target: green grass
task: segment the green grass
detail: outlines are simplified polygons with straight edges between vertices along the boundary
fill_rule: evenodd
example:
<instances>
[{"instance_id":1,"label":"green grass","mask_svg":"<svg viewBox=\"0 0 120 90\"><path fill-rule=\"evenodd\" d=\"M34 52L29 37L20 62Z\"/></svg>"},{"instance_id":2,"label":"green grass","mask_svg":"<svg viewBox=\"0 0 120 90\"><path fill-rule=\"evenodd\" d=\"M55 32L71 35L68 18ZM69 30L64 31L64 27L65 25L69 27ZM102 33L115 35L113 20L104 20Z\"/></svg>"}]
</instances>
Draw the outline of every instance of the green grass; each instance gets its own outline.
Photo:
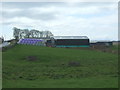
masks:
<instances>
[{"instance_id":1,"label":"green grass","mask_svg":"<svg viewBox=\"0 0 120 90\"><path fill-rule=\"evenodd\" d=\"M120 51L120 45L114 45L109 47L113 50L119 51L117 50L119 49Z\"/></svg>"},{"instance_id":2,"label":"green grass","mask_svg":"<svg viewBox=\"0 0 120 90\"><path fill-rule=\"evenodd\" d=\"M13 48L5 52L3 52L3 88L117 88L118 86L118 56L117 54L105 53L99 51L91 50L83 50L60 48L53 48L47 47L20 45L18 45ZM27 56L36 56L38 60L34 61L29 61L25 59L23 59ZM81 66L76 67L67 65L71 61L79 62Z\"/></svg>"}]
</instances>

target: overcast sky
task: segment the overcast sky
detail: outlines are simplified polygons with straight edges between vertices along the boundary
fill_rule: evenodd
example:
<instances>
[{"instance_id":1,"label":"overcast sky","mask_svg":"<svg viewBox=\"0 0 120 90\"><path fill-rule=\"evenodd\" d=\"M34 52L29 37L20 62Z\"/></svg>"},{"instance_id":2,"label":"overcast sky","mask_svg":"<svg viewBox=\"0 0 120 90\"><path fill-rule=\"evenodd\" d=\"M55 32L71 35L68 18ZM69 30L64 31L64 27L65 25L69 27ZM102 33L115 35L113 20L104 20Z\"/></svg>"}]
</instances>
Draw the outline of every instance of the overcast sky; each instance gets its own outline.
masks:
<instances>
[{"instance_id":1,"label":"overcast sky","mask_svg":"<svg viewBox=\"0 0 120 90\"><path fill-rule=\"evenodd\" d=\"M2 13L2 18L0 18L0 23L2 23L2 34L5 38L6 39L12 39L13 37L13 27L15 27L23 29L36 29L41 31L46 30L48 30L52 32L55 36L59 35L60 36L87 36L91 39L89 40L118 40L118 3L108 2L83 2L76 3L70 2L24 2L6 2L2 3L2 9L0 9L0 13ZM3 19L3 23L2 21Z\"/></svg>"}]
</instances>

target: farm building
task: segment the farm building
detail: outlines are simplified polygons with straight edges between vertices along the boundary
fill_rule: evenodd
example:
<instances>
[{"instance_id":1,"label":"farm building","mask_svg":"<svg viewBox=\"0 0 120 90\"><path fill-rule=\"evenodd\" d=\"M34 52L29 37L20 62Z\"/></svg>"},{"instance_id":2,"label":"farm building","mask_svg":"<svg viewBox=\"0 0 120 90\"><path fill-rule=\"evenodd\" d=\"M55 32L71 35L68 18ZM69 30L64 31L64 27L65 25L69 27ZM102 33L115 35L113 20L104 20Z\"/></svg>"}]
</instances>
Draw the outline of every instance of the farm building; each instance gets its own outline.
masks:
<instances>
[{"instance_id":1,"label":"farm building","mask_svg":"<svg viewBox=\"0 0 120 90\"><path fill-rule=\"evenodd\" d=\"M24 38L26 39L20 39L18 43L19 44L31 45L44 46L45 46L45 44L44 40L40 39L36 39L32 38L33 39L29 38Z\"/></svg>"},{"instance_id":2,"label":"farm building","mask_svg":"<svg viewBox=\"0 0 120 90\"><path fill-rule=\"evenodd\" d=\"M98 41L100 42L90 43L91 47L92 45L105 46L111 46L112 44L113 43L109 41L108 43L108 41L104 42Z\"/></svg>"},{"instance_id":3,"label":"farm building","mask_svg":"<svg viewBox=\"0 0 120 90\"><path fill-rule=\"evenodd\" d=\"M57 47L89 47L89 38L86 36L53 36L53 38L52 36L50 40L47 40L46 45L46 46Z\"/></svg>"},{"instance_id":4,"label":"farm building","mask_svg":"<svg viewBox=\"0 0 120 90\"><path fill-rule=\"evenodd\" d=\"M101 45L108 46L112 45L112 42L97 42L97 45Z\"/></svg>"},{"instance_id":5,"label":"farm building","mask_svg":"<svg viewBox=\"0 0 120 90\"><path fill-rule=\"evenodd\" d=\"M13 44L17 43L17 40L16 39L13 39L5 41L11 43L9 44Z\"/></svg>"},{"instance_id":6,"label":"farm building","mask_svg":"<svg viewBox=\"0 0 120 90\"><path fill-rule=\"evenodd\" d=\"M113 43L112 41L113 45L120 45L120 41L113 41Z\"/></svg>"}]
</instances>

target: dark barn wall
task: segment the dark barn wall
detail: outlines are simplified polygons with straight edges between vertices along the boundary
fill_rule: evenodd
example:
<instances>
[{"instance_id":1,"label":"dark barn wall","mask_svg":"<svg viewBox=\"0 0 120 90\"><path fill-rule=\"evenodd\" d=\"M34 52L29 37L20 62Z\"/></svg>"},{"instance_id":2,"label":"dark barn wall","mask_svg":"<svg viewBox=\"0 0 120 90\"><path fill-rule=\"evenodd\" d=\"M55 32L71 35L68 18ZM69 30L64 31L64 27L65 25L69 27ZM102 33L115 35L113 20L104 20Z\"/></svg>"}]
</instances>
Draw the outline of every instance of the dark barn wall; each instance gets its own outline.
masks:
<instances>
[{"instance_id":1,"label":"dark barn wall","mask_svg":"<svg viewBox=\"0 0 120 90\"><path fill-rule=\"evenodd\" d=\"M89 39L57 39L56 41L55 39L55 44L58 45L89 45Z\"/></svg>"}]
</instances>

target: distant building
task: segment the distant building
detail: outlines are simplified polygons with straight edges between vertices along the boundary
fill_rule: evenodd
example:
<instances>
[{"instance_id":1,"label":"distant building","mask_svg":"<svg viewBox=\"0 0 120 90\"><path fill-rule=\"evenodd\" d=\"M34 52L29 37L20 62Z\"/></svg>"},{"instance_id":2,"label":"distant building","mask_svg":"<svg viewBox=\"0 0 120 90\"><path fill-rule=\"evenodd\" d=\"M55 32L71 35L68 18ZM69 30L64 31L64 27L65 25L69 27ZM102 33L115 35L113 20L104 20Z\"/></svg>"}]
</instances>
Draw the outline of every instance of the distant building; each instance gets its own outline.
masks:
<instances>
[{"instance_id":1,"label":"distant building","mask_svg":"<svg viewBox=\"0 0 120 90\"><path fill-rule=\"evenodd\" d=\"M50 40L47 40L46 45L46 46L57 47L89 47L89 38L86 36L53 36L53 38L52 36Z\"/></svg>"},{"instance_id":2,"label":"distant building","mask_svg":"<svg viewBox=\"0 0 120 90\"><path fill-rule=\"evenodd\" d=\"M120 45L120 41L113 41L112 44L115 45Z\"/></svg>"},{"instance_id":3,"label":"distant building","mask_svg":"<svg viewBox=\"0 0 120 90\"><path fill-rule=\"evenodd\" d=\"M110 41L97 41L99 42L90 43L91 46L111 46L112 44L112 42Z\"/></svg>"},{"instance_id":4,"label":"distant building","mask_svg":"<svg viewBox=\"0 0 120 90\"><path fill-rule=\"evenodd\" d=\"M110 46L112 45L112 42L97 42L97 46L98 45Z\"/></svg>"},{"instance_id":5,"label":"distant building","mask_svg":"<svg viewBox=\"0 0 120 90\"><path fill-rule=\"evenodd\" d=\"M34 39L27 38L25 39L20 39L18 43L19 44L31 45L44 46L45 46L45 41L41 39L36 39L32 38Z\"/></svg>"},{"instance_id":6,"label":"distant building","mask_svg":"<svg viewBox=\"0 0 120 90\"><path fill-rule=\"evenodd\" d=\"M17 40L16 39L13 39L5 41L8 42L12 45L17 43Z\"/></svg>"}]
</instances>

